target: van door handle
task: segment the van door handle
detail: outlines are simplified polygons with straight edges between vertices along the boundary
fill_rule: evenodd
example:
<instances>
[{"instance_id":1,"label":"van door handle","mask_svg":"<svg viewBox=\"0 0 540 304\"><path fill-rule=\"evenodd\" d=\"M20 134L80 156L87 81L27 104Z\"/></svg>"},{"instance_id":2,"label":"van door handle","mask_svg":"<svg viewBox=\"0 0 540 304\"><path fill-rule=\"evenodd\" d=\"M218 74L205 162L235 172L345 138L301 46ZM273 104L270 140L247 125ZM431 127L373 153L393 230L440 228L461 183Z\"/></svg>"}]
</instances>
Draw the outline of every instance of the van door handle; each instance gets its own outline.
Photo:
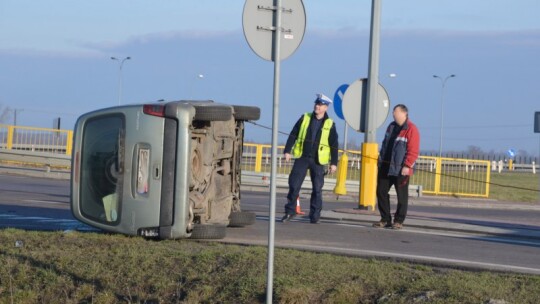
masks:
<instances>
[{"instance_id":1,"label":"van door handle","mask_svg":"<svg viewBox=\"0 0 540 304\"><path fill-rule=\"evenodd\" d=\"M159 180L161 175L161 169L159 164L155 164L153 167L152 171L153 173L153 178L157 180Z\"/></svg>"}]
</instances>

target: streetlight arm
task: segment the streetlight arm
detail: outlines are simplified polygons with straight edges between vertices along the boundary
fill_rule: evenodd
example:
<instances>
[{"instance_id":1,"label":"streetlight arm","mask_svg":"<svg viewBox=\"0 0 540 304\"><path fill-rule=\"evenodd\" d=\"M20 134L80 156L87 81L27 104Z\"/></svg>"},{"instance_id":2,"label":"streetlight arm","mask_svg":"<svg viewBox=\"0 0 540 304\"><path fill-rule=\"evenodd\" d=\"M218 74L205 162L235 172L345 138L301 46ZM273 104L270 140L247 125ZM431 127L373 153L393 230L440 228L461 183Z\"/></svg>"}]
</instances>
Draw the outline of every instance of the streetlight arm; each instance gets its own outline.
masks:
<instances>
[{"instance_id":1,"label":"streetlight arm","mask_svg":"<svg viewBox=\"0 0 540 304\"><path fill-rule=\"evenodd\" d=\"M132 57L129 56L125 57L121 60L115 57L110 57L111 61L112 60L118 61L119 70L118 77L118 105L122 104L121 103L122 97L122 69L123 65L126 60L130 60L131 58Z\"/></svg>"},{"instance_id":2,"label":"streetlight arm","mask_svg":"<svg viewBox=\"0 0 540 304\"><path fill-rule=\"evenodd\" d=\"M446 83L449 78L452 78L457 76L454 74L450 74L452 75L449 75L443 79L443 78L437 75L433 75L434 78L438 78L441 82L443 88L444 88Z\"/></svg>"}]
</instances>

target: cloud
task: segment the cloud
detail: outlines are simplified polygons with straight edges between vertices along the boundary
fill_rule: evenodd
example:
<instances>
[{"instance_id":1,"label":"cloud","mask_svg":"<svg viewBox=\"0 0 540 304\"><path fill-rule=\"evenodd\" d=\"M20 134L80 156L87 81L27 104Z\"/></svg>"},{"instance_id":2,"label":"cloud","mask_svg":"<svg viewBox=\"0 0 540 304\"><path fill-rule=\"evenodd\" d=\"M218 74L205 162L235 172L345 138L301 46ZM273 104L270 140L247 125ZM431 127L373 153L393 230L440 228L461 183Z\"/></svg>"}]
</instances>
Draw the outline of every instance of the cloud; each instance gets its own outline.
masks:
<instances>
[{"instance_id":1,"label":"cloud","mask_svg":"<svg viewBox=\"0 0 540 304\"><path fill-rule=\"evenodd\" d=\"M65 41L67 46L55 48L50 47L41 49L36 47L28 48L0 48L0 54L15 56L35 56L81 58L92 58L107 57L112 52L121 52L134 46L141 47L170 42L187 41L204 41L209 43L226 39L243 37L242 30L183 30L179 31L171 31L157 32L133 36L123 40L90 41L74 40ZM536 48L540 47L540 30L491 31L449 30L421 30L407 29L403 30L391 29L382 29L381 38L385 42L391 39L419 41L473 41L479 39L483 41L489 41L493 45L516 46ZM353 27L343 27L335 29L307 29L304 38L310 41L323 41L327 43L334 41L352 41L356 39L363 41L369 39L370 31Z\"/></svg>"},{"instance_id":2,"label":"cloud","mask_svg":"<svg viewBox=\"0 0 540 304\"><path fill-rule=\"evenodd\" d=\"M517 46L521 46L540 47L540 30L524 30L502 31L474 31L452 30L389 30L382 33L383 38L399 38L406 37L426 39L431 41L444 40L458 41L469 40L475 40L479 39L483 41L491 41L491 43L496 45Z\"/></svg>"},{"instance_id":3,"label":"cloud","mask_svg":"<svg viewBox=\"0 0 540 304\"><path fill-rule=\"evenodd\" d=\"M0 49L0 55L8 57L33 57L56 58L97 58L105 56L101 51L93 49L86 48L82 48L74 47L75 48L53 49L23 48L10 48Z\"/></svg>"},{"instance_id":4,"label":"cloud","mask_svg":"<svg viewBox=\"0 0 540 304\"><path fill-rule=\"evenodd\" d=\"M208 40L221 39L224 37L238 35L238 31L216 31L194 30L185 30L181 31L173 31L159 32L141 35L133 36L127 39L119 41L111 41L93 42L79 43L80 46L85 48L102 51L109 51L122 48L131 45L141 45L150 44L158 42L162 42L182 40Z\"/></svg>"}]
</instances>

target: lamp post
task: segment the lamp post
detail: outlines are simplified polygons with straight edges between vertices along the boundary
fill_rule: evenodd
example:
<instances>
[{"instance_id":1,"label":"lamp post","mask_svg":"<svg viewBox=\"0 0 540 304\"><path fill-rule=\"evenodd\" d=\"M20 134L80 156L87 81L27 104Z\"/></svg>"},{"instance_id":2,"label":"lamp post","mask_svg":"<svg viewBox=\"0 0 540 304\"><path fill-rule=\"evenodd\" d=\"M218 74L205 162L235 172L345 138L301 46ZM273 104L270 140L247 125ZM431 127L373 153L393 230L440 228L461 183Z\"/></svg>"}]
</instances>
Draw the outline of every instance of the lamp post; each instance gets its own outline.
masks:
<instances>
[{"instance_id":1,"label":"lamp post","mask_svg":"<svg viewBox=\"0 0 540 304\"><path fill-rule=\"evenodd\" d=\"M437 75L433 75L434 78L438 78L441 82L442 87L441 92L441 103L440 124L440 133L439 154L439 158L442 158L442 152L443 132L443 123L444 115L443 117L444 97L444 92L446 81L450 78L456 77L456 75L455 74L451 74L443 79L443 78Z\"/></svg>"},{"instance_id":2,"label":"lamp post","mask_svg":"<svg viewBox=\"0 0 540 304\"><path fill-rule=\"evenodd\" d=\"M388 76L390 79L394 79L397 78L397 74L395 73L392 73L388 74Z\"/></svg>"},{"instance_id":3,"label":"lamp post","mask_svg":"<svg viewBox=\"0 0 540 304\"><path fill-rule=\"evenodd\" d=\"M112 60L118 61L119 65L118 85L118 105L120 105L122 101L122 68L125 61L131 59L131 57L127 56L129 57L126 57L121 60L115 57L111 57L111 61Z\"/></svg>"},{"instance_id":4,"label":"lamp post","mask_svg":"<svg viewBox=\"0 0 540 304\"><path fill-rule=\"evenodd\" d=\"M13 119L14 126L17 126L17 113L23 111L23 109L15 109L13 110L14 114L14 121Z\"/></svg>"},{"instance_id":5,"label":"lamp post","mask_svg":"<svg viewBox=\"0 0 540 304\"><path fill-rule=\"evenodd\" d=\"M189 90L190 90L189 94L189 98L192 99L193 99L193 93L194 87L196 84L197 79L203 79L204 77L204 75L202 74L197 74L197 76L196 77L192 79Z\"/></svg>"}]
</instances>

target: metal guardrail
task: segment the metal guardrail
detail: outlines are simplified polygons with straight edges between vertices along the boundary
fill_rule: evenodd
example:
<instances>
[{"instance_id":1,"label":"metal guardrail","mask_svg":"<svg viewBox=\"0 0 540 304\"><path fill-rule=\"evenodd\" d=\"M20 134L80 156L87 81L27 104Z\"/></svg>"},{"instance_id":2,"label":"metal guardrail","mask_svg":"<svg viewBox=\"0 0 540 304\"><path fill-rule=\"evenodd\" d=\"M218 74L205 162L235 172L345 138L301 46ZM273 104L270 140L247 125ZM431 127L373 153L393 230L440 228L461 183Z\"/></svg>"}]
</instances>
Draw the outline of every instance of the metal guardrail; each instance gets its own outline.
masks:
<instances>
[{"instance_id":1,"label":"metal guardrail","mask_svg":"<svg viewBox=\"0 0 540 304\"><path fill-rule=\"evenodd\" d=\"M242 186L269 187L270 177L270 173L260 173L249 171L242 171ZM360 185L360 181L351 181L347 180L345 185L348 194L356 195L359 193ZM278 174L276 177L276 188L289 189L288 180L288 174ZM419 197L423 195L423 190L421 185L409 185L409 197ZM336 185L336 179L329 178L325 178L323 189L323 191L333 191ZM302 185L300 190L311 192L312 188L310 176L307 176ZM389 194L395 195L395 190L392 186Z\"/></svg>"},{"instance_id":2,"label":"metal guardrail","mask_svg":"<svg viewBox=\"0 0 540 304\"><path fill-rule=\"evenodd\" d=\"M421 186L423 193L438 195L453 195L475 197L489 197L490 162L482 160L474 160L420 156L416 164L414 173L409 184ZM245 143L242 164L242 169L246 171L263 172L270 172L270 145ZM360 151L348 151L349 161L347 168L347 181L360 181L361 161L362 156ZM292 162L286 163L283 156L283 146L278 146L278 159L277 170L278 174L289 174L292 168ZM326 176L329 179L336 179L336 174Z\"/></svg>"},{"instance_id":3,"label":"metal guardrail","mask_svg":"<svg viewBox=\"0 0 540 304\"><path fill-rule=\"evenodd\" d=\"M270 172L271 162L271 145L263 144L244 143L242 159L242 170L257 172ZM359 180L360 176L361 151L348 151L349 161L349 167L347 173L347 180ZM278 146L277 171L278 174L289 174L292 168L294 161L286 162L283 154L284 146ZM327 178L335 179L337 175L336 173L327 175Z\"/></svg>"},{"instance_id":4,"label":"metal guardrail","mask_svg":"<svg viewBox=\"0 0 540 304\"><path fill-rule=\"evenodd\" d=\"M489 161L461 159L430 157L422 157L417 160L415 167L415 172L410 181L413 184L418 184L423 186L423 192L427 194L444 195L451 195L475 197L489 197L489 186L491 170Z\"/></svg>"},{"instance_id":5,"label":"metal guardrail","mask_svg":"<svg viewBox=\"0 0 540 304\"><path fill-rule=\"evenodd\" d=\"M40 128L6 125L0 124L0 148L8 150L20 150L40 152L48 152L58 154L62 154L71 155L73 140L73 130L63 130L44 128Z\"/></svg>"},{"instance_id":6,"label":"metal guardrail","mask_svg":"<svg viewBox=\"0 0 540 304\"><path fill-rule=\"evenodd\" d=\"M69 169L71 166L71 156L63 154L59 154L43 152L20 151L14 150L8 150L2 149L0 152L0 161L10 163L16 164L33 165L46 168L55 167Z\"/></svg>"}]
</instances>

